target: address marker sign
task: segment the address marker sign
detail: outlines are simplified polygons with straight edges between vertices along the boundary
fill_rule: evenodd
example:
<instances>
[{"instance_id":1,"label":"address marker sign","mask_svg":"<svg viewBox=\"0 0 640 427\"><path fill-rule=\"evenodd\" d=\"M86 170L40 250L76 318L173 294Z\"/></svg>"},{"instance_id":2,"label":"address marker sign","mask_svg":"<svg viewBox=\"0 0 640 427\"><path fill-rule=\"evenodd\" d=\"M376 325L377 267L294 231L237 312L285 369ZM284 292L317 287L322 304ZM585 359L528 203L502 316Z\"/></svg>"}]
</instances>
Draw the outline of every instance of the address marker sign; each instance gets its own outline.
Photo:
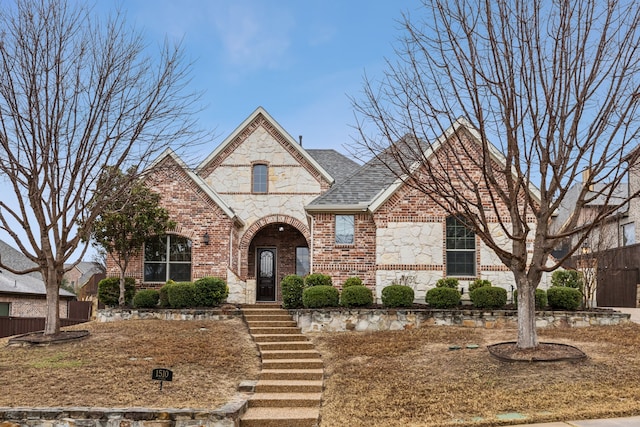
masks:
<instances>
[{"instance_id":1,"label":"address marker sign","mask_svg":"<svg viewBox=\"0 0 640 427\"><path fill-rule=\"evenodd\" d=\"M160 381L160 390L162 390L164 381L172 381L173 376L173 372L171 370L163 368L157 368L152 370L152 380L156 380Z\"/></svg>"}]
</instances>

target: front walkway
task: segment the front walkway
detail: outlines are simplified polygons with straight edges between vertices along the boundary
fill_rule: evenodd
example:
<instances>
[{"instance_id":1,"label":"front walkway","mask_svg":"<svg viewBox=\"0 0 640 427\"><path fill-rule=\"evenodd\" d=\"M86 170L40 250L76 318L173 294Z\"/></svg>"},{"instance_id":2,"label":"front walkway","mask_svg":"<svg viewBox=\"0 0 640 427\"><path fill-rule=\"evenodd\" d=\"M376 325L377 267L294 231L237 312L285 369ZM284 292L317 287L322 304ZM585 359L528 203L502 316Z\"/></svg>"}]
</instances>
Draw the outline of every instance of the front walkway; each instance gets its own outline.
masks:
<instances>
[{"instance_id":1,"label":"front walkway","mask_svg":"<svg viewBox=\"0 0 640 427\"><path fill-rule=\"evenodd\" d=\"M242 308L243 316L249 328L249 331L259 348L262 361L262 369L253 394L248 401L248 410L241 418L240 427L316 427L319 423L319 416L323 386L324 368L320 355L308 338L302 334L296 323L288 312L275 304L259 304Z\"/></svg>"}]
</instances>

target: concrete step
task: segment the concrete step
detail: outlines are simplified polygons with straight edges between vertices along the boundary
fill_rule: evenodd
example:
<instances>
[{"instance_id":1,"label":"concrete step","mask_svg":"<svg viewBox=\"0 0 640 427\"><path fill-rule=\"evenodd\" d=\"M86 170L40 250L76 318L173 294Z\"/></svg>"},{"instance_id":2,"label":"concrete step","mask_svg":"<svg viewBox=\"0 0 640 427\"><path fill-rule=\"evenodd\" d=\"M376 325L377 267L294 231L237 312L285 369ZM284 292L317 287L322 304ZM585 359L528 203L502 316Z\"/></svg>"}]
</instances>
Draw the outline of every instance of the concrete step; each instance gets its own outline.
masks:
<instances>
[{"instance_id":1,"label":"concrete step","mask_svg":"<svg viewBox=\"0 0 640 427\"><path fill-rule=\"evenodd\" d=\"M278 341L274 342L266 342L258 343L261 352L267 351L284 350L315 350L315 347L312 342L308 341Z\"/></svg>"},{"instance_id":2,"label":"concrete step","mask_svg":"<svg viewBox=\"0 0 640 427\"><path fill-rule=\"evenodd\" d=\"M253 328L250 328L251 335L272 334L282 334L280 335L289 334L301 334L300 328L296 327L257 327Z\"/></svg>"},{"instance_id":3,"label":"concrete step","mask_svg":"<svg viewBox=\"0 0 640 427\"><path fill-rule=\"evenodd\" d=\"M261 334L253 333L251 334L253 337L255 342L259 344L267 342L298 342L307 341L307 337L300 333L296 334L285 334L265 333Z\"/></svg>"},{"instance_id":4,"label":"concrete step","mask_svg":"<svg viewBox=\"0 0 640 427\"><path fill-rule=\"evenodd\" d=\"M248 404L250 408L255 407L287 408L294 407L319 407L321 402L321 393L255 393L249 399Z\"/></svg>"},{"instance_id":5,"label":"concrete step","mask_svg":"<svg viewBox=\"0 0 640 427\"><path fill-rule=\"evenodd\" d=\"M265 321L274 320L286 320L291 321L292 317L288 313L278 314L252 314L244 313L245 320L250 321L254 321L267 320Z\"/></svg>"},{"instance_id":6,"label":"concrete step","mask_svg":"<svg viewBox=\"0 0 640 427\"><path fill-rule=\"evenodd\" d=\"M259 380L255 386L255 392L260 393L272 393L276 392L281 393L321 393L323 389L323 380Z\"/></svg>"},{"instance_id":7,"label":"concrete step","mask_svg":"<svg viewBox=\"0 0 640 427\"><path fill-rule=\"evenodd\" d=\"M263 360L280 359L320 359L320 354L317 350L313 349L309 350L267 350L261 349L261 356Z\"/></svg>"},{"instance_id":8,"label":"concrete step","mask_svg":"<svg viewBox=\"0 0 640 427\"><path fill-rule=\"evenodd\" d=\"M246 322L250 329L258 328L263 327L292 327L297 328L298 326L296 322L292 320L252 320L246 319Z\"/></svg>"},{"instance_id":9,"label":"concrete step","mask_svg":"<svg viewBox=\"0 0 640 427\"><path fill-rule=\"evenodd\" d=\"M249 408L240 421L240 427L314 427L318 426L319 412L319 408Z\"/></svg>"},{"instance_id":10,"label":"concrete step","mask_svg":"<svg viewBox=\"0 0 640 427\"><path fill-rule=\"evenodd\" d=\"M323 368L323 360L319 359L267 359L262 361L262 369L321 369Z\"/></svg>"},{"instance_id":11,"label":"concrete step","mask_svg":"<svg viewBox=\"0 0 640 427\"><path fill-rule=\"evenodd\" d=\"M282 381L287 380L322 380L324 373L323 369L279 369L271 368L265 369L264 366L260 374L260 380L278 380Z\"/></svg>"}]
</instances>

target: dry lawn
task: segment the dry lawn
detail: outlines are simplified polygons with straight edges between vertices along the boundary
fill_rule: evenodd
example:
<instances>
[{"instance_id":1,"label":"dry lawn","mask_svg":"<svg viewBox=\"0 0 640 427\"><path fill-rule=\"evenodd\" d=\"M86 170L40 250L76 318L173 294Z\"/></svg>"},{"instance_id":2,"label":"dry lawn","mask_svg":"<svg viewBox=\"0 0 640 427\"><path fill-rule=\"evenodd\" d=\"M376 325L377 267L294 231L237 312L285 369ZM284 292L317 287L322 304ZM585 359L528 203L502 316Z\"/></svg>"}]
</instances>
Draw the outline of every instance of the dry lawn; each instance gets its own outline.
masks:
<instances>
[{"instance_id":1,"label":"dry lawn","mask_svg":"<svg viewBox=\"0 0 640 427\"><path fill-rule=\"evenodd\" d=\"M581 363L508 364L492 359L485 345L515 339L515 330L487 330L451 327L432 327L397 332L313 334L312 338L323 355L326 373L322 412L322 426L482 426L510 424L497 418L499 414L518 412L526 415L529 422L608 417L640 414L640 325L631 324L623 326L540 330L540 340L576 345L590 356ZM256 349L241 319L224 321L130 321L76 325L73 329L90 329L91 335L86 340L43 347L6 347L6 339L0 340L0 406L73 406L180 408L185 407L210 409L219 407L235 394L240 380L257 379L260 364ZM162 393L158 383L151 380L151 370L157 367L173 369L174 382L165 382ZM466 349L467 344L479 344L479 349ZM448 350L451 345L463 346L461 350Z\"/></svg>"},{"instance_id":2,"label":"dry lawn","mask_svg":"<svg viewBox=\"0 0 640 427\"><path fill-rule=\"evenodd\" d=\"M216 408L227 402L237 391L240 381L258 377L260 363L256 347L240 318L222 321L170 321L150 320L103 323L90 322L69 328L90 330L90 336L84 340L41 347L6 347L7 339L0 339L0 381L1 387L0 406L16 407L21 406L33 407L66 406L176 408ZM159 391L159 382L150 379L153 368L167 368L173 370L173 382L163 382L163 390Z\"/></svg>"},{"instance_id":3,"label":"dry lawn","mask_svg":"<svg viewBox=\"0 0 640 427\"><path fill-rule=\"evenodd\" d=\"M587 354L588 360L577 363L564 362L531 364L498 362L487 353L486 344L515 340L516 330L488 330L453 327L427 327L415 330L393 332L317 334L312 337L324 359L327 377L323 397L322 426L488 426L514 423L500 420L499 415L517 412L528 416L526 422L539 422L632 415L640 415L640 325L631 324L623 326L574 329L548 329L540 331L540 340L576 345ZM478 344L480 349L466 349L467 344ZM461 350L448 350L451 345L463 346Z\"/></svg>"}]
</instances>

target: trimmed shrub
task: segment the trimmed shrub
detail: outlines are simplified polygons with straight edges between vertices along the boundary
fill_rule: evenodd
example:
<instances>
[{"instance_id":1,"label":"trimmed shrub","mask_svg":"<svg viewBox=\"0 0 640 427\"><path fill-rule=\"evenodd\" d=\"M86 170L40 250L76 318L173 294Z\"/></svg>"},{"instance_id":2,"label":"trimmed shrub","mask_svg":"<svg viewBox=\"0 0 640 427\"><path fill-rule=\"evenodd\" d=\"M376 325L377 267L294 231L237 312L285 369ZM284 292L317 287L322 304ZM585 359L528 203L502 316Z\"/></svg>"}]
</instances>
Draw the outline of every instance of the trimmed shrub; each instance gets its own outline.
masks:
<instances>
[{"instance_id":1,"label":"trimmed shrub","mask_svg":"<svg viewBox=\"0 0 640 427\"><path fill-rule=\"evenodd\" d=\"M307 287L320 286L332 286L332 280L330 276L319 273L314 273L307 276L305 280L305 284Z\"/></svg>"},{"instance_id":2,"label":"trimmed shrub","mask_svg":"<svg viewBox=\"0 0 640 427\"><path fill-rule=\"evenodd\" d=\"M543 309L548 305L547 294L545 290L541 289L536 289L535 294L535 308L538 309ZM513 296L514 302L517 306L517 290L514 290Z\"/></svg>"},{"instance_id":3,"label":"trimmed shrub","mask_svg":"<svg viewBox=\"0 0 640 427\"><path fill-rule=\"evenodd\" d=\"M436 287L440 288L442 287L456 289L456 291L459 287L459 280L455 278L442 278L436 281Z\"/></svg>"},{"instance_id":4,"label":"trimmed shrub","mask_svg":"<svg viewBox=\"0 0 640 427\"><path fill-rule=\"evenodd\" d=\"M133 302L133 306L137 308L154 308L158 305L159 299L159 292L154 289L144 289L146 290L141 290L134 295Z\"/></svg>"},{"instance_id":5,"label":"trimmed shrub","mask_svg":"<svg viewBox=\"0 0 640 427\"><path fill-rule=\"evenodd\" d=\"M303 290L303 307L308 308L337 307L339 302L339 293L337 289L332 286L320 285L309 287Z\"/></svg>"},{"instance_id":6,"label":"trimmed shrub","mask_svg":"<svg viewBox=\"0 0 640 427\"><path fill-rule=\"evenodd\" d=\"M428 291L425 299L427 304L434 308L441 309L453 308L459 305L461 297L461 295L458 289L447 287L436 287Z\"/></svg>"},{"instance_id":7,"label":"trimmed shrub","mask_svg":"<svg viewBox=\"0 0 640 427\"><path fill-rule=\"evenodd\" d=\"M365 307L373 304L373 295L372 291L368 287L361 285L352 285L343 289L340 298L340 305L346 307Z\"/></svg>"},{"instance_id":8,"label":"trimmed shrub","mask_svg":"<svg viewBox=\"0 0 640 427\"><path fill-rule=\"evenodd\" d=\"M228 287L225 281L219 278L213 277L204 277L196 280L194 283L195 290L194 291L195 305L202 307L211 307L219 305L225 301L228 296Z\"/></svg>"},{"instance_id":9,"label":"trimmed shrub","mask_svg":"<svg viewBox=\"0 0 640 427\"><path fill-rule=\"evenodd\" d=\"M477 279L473 281L472 281L469 286L469 292L471 292L476 289L482 287L488 286L492 286L492 284L489 280L481 279Z\"/></svg>"},{"instance_id":10,"label":"trimmed shrub","mask_svg":"<svg viewBox=\"0 0 640 427\"><path fill-rule=\"evenodd\" d=\"M553 309L575 310L580 307L582 300L582 293L577 289L569 287L555 286L548 289L547 294L549 306Z\"/></svg>"},{"instance_id":11,"label":"trimmed shrub","mask_svg":"<svg viewBox=\"0 0 640 427\"><path fill-rule=\"evenodd\" d=\"M553 287L566 287L578 289L582 289L582 280L578 271L574 270L555 270L552 275L551 283Z\"/></svg>"},{"instance_id":12,"label":"trimmed shrub","mask_svg":"<svg viewBox=\"0 0 640 427\"><path fill-rule=\"evenodd\" d=\"M119 306L119 296L120 292L119 287L120 279L117 277L110 277L101 280L98 284L98 300L107 306ZM133 299L135 292L135 279L131 277L125 277L125 304L130 305Z\"/></svg>"},{"instance_id":13,"label":"trimmed shrub","mask_svg":"<svg viewBox=\"0 0 640 427\"><path fill-rule=\"evenodd\" d=\"M168 289L176 283L176 282L172 280L168 280L166 284L161 287L159 291L159 306L163 308L169 308L170 306L168 296Z\"/></svg>"},{"instance_id":14,"label":"trimmed shrub","mask_svg":"<svg viewBox=\"0 0 640 427\"><path fill-rule=\"evenodd\" d=\"M507 292L504 288L489 286L481 286L470 292L470 298L474 306L481 309L497 309L505 306L507 301Z\"/></svg>"},{"instance_id":15,"label":"trimmed shrub","mask_svg":"<svg viewBox=\"0 0 640 427\"><path fill-rule=\"evenodd\" d=\"M391 285L384 287L381 294L382 304L386 307L392 308L401 307L409 307L413 305L414 297L414 290L410 286L402 285Z\"/></svg>"},{"instance_id":16,"label":"trimmed shrub","mask_svg":"<svg viewBox=\"0 0 640 427\"><path fill-rule=\"evenodd\" d=\"M283 307L288 309L299 308L303 307L302 298L304 287L305 289L304 279L297 275L286 275L281 282L282 298Z\"/></svg>"},{"instance_id":17,"label":"trimmed shrub","mask_svg":"<svg viewBox=\"0 0 640 427\"><path fill-rule=\"evenodd\" d=\"M363 284L362 280L359 277L355 276L354 277L350 277L343 283L342 288L344 289L351 286L362 286Z\"/></svg>"},{"instance_id":18,"label":"trimmed shrub","mask_svg":"<svg viewBox=\"0 0 640 427\"><path fill-rule=\"evenodd\" d=\"M195 285L191 282L179 282L171 285L168 289L168 300L171 308L183 308L194 307L196 306L195 291Z\"/></svg>"}]
</instances>

